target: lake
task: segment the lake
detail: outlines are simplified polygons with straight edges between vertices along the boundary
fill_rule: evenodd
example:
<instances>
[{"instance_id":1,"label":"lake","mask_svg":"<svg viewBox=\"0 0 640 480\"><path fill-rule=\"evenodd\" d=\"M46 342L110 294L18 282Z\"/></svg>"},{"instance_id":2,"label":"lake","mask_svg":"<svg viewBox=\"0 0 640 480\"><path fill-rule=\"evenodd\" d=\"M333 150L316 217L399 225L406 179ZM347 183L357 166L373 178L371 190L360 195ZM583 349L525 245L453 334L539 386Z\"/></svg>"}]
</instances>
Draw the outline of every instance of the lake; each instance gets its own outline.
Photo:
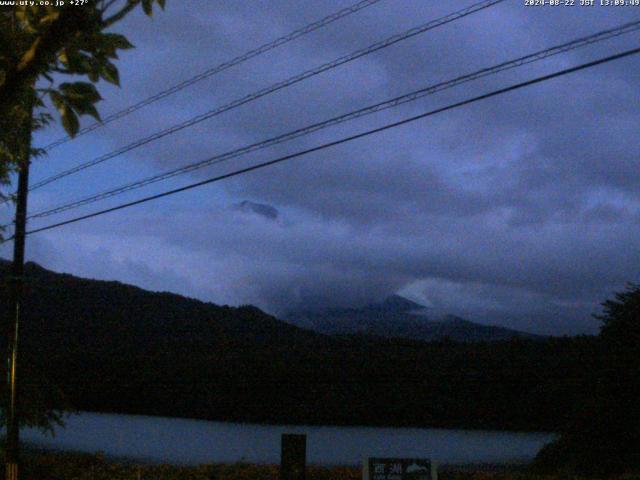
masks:
<instances>
[{"instance_id":1,"label":"lake","mask_svg":"<svg viewBox=\"0 0 640 480\"><path fill-rule=\"evenodd\" d=\"M81 413L67 417L65 429L57 429L55 438L44 435L33 429L22 430L21 438L36 445L56 449L89 452L101 451L110 456L126 457L143 461L189 464L224 462L280 463L280 434L285 433L307 433L307 456L309 464L336 465L358 465L363 456L386 456L429 457L444 463L507 463L531 460L542 446L554 438L554 434L414 428L392 428L264 425L218 422L173 418L92 413Z\"/></svg>"}]
</instances>

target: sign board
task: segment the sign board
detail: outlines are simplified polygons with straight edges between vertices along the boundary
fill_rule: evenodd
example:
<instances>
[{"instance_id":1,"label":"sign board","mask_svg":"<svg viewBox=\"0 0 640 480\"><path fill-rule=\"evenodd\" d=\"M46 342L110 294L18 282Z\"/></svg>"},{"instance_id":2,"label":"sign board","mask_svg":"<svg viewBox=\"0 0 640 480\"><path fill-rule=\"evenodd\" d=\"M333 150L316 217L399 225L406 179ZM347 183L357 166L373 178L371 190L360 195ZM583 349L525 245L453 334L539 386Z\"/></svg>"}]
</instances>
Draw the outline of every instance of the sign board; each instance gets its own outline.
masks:
<instances>
[{"instance_id":1,"label":"sign board","mask_svg":"<svg viewBox=\"0 0 640 480\"><path fill-rule=\"evenodd\" d=\"M429 459L403 458L388 458L370 457L364 459L363 470L363 480L438 480L437 463Z\"/></svg>"}]
</instances>

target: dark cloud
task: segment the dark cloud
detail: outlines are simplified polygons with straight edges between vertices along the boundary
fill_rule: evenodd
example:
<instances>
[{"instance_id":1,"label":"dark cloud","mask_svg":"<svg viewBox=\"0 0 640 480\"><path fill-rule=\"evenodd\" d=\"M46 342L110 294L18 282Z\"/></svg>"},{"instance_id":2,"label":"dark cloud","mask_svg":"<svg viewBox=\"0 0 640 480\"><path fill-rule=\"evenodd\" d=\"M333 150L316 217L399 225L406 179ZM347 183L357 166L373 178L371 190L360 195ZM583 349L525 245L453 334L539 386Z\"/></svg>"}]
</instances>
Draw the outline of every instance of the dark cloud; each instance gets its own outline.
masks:
<instances>
[{"instance_id":1,"label":"dark cloud","mask_svg":"<svg viewBox=\"0 0 640 480\"><path fill-rule=\"evenodd\" d=\"M630 58L488 100L193 192L34 237L29 250L33 258L61 270L137 283L148 288L171 290L222 303L254 303L278 314L298 307L363 304L400 290L438 309L481 321L546 333L596 332L597 324L591 317L601 301L630 281L638 281L640 260L640 186L637 173L639 140L635 132L640 117L637 107L638 59ZM32 195L33 208L103 189L233 149L397 95L625 22L629 8L525 8L520 1L506 3L404 42L187 129L45 191ZM201 83L58 150L35 169L34 178L100 154L374 42L472 3L383 0L377 5ZM105 88L103 111L109 113L346 5L336 0L303 3L280 0L247 2L169 2L167 11L150 21L142 15L132 16L122 25L138 48L123 55L121 66L124 89ZM639 39L636 33L446 91L388 111L345 124L144 190L149 194L293 152L628 48ZM56 130L37 139L56 138Z\"/></svg>"},{"instance_id":2,"label":"dark cloud","mask_svg":"<svg viewBox=\"0 0 640 480\"><path fill-rule=\"evenodd\" d=\"M270 205L259 203L252 202L247 200L243 200L243 201L235 205L237 209L244 212L248 212L259 215L271 220L275 220L278 218L279 214L278 210L274 207Z\"/></svg>"}]
</instances>

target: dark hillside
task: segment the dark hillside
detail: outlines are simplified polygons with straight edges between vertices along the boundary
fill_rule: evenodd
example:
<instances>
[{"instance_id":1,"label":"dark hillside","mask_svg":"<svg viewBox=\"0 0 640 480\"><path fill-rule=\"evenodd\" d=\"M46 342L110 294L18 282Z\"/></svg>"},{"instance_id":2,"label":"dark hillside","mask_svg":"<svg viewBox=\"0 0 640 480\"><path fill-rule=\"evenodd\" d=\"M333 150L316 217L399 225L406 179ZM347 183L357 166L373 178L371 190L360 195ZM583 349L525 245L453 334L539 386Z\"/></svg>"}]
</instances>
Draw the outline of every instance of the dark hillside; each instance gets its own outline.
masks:
<instances>
[{"instance_id":1,"label":"dark hillside","mask_svg":"<svg viewBox=\"0 0 640 480\"><path fill-rule=\"evenodd\" d=\"M593 337L536 340L520 339L498 342L430 342L370 337L328 337L284 323L254 307L223 307L167 293L156 293L116 282L88 280L52 272L28 263L28 289L21 332L21 361L62 389L76 409L259 422L429 426L531 430L556 430L572 411L581 390L587 388L595 343ZM6 301L2 298L2 311L6 313Z\"/></svg>"}]
</instances>

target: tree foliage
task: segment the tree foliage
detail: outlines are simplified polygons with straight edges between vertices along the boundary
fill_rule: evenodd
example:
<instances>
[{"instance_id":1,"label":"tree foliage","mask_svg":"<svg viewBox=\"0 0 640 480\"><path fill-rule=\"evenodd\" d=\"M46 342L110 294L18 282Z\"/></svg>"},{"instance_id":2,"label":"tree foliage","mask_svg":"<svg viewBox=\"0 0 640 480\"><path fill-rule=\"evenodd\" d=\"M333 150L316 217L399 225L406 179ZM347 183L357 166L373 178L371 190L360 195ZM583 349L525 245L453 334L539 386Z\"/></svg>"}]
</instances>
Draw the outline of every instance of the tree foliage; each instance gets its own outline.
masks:
<instances>
[{"instance_id":1,"label":"tree foliage","mask_svg":"<svg viewBox=\"0 0 640 480\"><path fill-rule=\"evenodd\" d=\"M72 137L79 131L79 117L87 115L100 120L96 105L102 99L95 85L101 80L117 85L121 82L115 62L119 52L133 47L124 35L108 31L111 27L140 5L147 15L153 14L154 5L164 8L165 0L90 0L80 5L67 1L64 6L33 6L26 2L17 2L13 7L0 7L0 184L8 185L11 172L17 170L33 156L42 154L41 150L29 148L31 131L44 127L54 118L47 110L52 105L58 113L64 129ZM60 411L48 407L65 407L62 395L40 373L22 362L20 369L29 381L20 383L21 409L21 423L46 429L61 421Z\"/></svg>"},{"instance_id":2,"label":"tree foliage","mask_svg":"<svg viewBox=\"0 0 640 480\"><path fill-rule=\"evenodd\" d=\"M20 147L24 142L23 131L41 128L53 119L44 109L48 102L58 111L62 125L69 135L74 136L79 128L79 117L85 115L100 119L96 105L102 99L94 84L102 80L117 85L120 81L117 67L114 62L118 57L118 51L134 47L125 36L108 31L112 26L140 5L147 15L152 15L154 5L164 8L165 0L90 0L81 6L68 2L63 6L40 6L18 5L11 7L0 7L0 183L7 184L10 172L19 167L21 155ZM72 81L64 81L66 76Z\"/></svg>"},{"instance_id":3,"label":"tree foliage","mask_svg":"<svg viewBox=\"0 0 640 480\"><path fill-rule=\"evenodd\" d=\"M640 363L640 285L629 285L628 290L616 294L614 298L603 302L603 314L596 316L602 323L599 339L598 360L595 370L586 373L590 379L591 387L575 408L576 414L559 439L542 451L538 458L538 463L542 469L559 469L577 473L603 475L640 471Z\"/></svg>"}]
</instances>

